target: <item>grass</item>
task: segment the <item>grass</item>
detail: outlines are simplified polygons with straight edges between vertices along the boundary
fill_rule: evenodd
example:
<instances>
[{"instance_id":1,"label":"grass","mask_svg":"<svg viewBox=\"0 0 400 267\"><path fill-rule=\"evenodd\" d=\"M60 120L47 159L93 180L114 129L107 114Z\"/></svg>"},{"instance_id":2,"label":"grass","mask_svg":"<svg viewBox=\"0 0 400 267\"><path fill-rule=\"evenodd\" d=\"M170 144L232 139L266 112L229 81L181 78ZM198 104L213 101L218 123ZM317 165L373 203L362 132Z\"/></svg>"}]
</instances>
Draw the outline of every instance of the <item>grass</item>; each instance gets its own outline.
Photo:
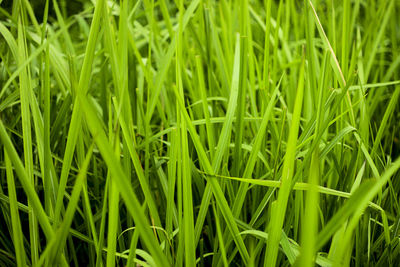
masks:
<instances>
[{"instance_id":1,"label":"grass","mask_svg":"<svg viewBox=\"0 0 400 267\"><path fill-rule=\"evenodd\" d=\"M400 91L399 2L394 0L294 1L201 0L39 1L0 1L0 266L378 266L393 266L400 261L400 207L398 199L400 171Z\"/></svg>"}]
</instances>

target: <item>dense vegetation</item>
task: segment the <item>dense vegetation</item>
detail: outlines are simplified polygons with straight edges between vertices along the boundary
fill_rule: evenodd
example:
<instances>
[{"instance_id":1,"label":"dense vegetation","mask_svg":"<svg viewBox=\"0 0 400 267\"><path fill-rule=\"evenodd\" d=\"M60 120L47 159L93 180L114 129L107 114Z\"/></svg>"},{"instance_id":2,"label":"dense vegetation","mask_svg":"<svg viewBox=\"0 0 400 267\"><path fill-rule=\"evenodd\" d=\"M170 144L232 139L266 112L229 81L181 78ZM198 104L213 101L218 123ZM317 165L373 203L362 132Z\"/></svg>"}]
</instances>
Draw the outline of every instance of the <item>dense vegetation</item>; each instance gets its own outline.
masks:
<instances>
[{"instance_id":1,"label":"dense vegetation","mask_svg":"<svg viewBox=\"0 0 400 267\"><path fill-rule=\"evenodd\" d=\"M78 0L0 0L0 266L303 266L394 266L400 262L400 171L400 19L400 2L395 0L306 0L302 1L208 0Z\"/></svg>"}]
</instances>

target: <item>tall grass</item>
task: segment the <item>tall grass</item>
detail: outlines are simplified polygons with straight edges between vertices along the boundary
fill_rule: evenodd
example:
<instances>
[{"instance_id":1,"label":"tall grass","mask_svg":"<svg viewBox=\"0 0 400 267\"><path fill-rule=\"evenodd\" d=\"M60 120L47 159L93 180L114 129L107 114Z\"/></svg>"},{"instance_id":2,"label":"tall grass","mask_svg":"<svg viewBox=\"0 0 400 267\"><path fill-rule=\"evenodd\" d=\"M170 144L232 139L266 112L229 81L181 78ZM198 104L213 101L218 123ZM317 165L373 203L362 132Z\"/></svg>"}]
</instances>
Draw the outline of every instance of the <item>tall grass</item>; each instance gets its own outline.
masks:
<instances>
[{"instance_id":1,"label":"tall grass","mask_svg":"<svg viewBox=\"0 0 400 267\"><path fill-rule=\"evenodd\" d=\"M39 1L16 0L0 2L0 266L210 266L394 266L400 262L400 208L399 204L400 180L400 46L399 2L394 0L295 1L205 0L75 1Z\"/></svg>"}]
</instances>

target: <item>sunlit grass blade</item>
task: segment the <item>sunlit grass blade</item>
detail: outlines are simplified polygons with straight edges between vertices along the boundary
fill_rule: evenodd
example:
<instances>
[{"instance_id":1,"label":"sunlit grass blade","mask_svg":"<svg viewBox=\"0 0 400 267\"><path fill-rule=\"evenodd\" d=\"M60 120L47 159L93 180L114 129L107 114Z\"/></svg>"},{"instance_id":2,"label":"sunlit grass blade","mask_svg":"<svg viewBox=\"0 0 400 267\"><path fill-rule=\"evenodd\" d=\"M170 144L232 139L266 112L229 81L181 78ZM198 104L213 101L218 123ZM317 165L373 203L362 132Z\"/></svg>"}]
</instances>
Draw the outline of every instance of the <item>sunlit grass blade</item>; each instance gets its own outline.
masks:
<instances>
[{"instance_id":1,"label":"sunlit grass blade","mask_svg":"<svg viewBox=\"0 0 400 267\"><path fill-rule=\"evenodd\" d=\"M304 59L303 59L298 81L298 87L296 95L296 99L287 145L281 180L282 185L279 191L277 203L276 207L273 211L268 233L269 233L269 238L267 242L266 254L266 266L275 266L276 264L278 253L278 247L283 224L287 207L289 194L291 189L291 184L294 171L294 165L296 150L296 146L302 107L304 87Z\"/></svg>"},{"instance_id":2,"label":"sunlit grass blade","mask_svg":"<svg viewBox=\"0 0 400 267\"><path fill-rule=\"evenodd\" d=\"M30 99L29 101L31 86L31 81L29 72L31 68L25 67L20 75L20 88L21 110L22 123L24 159L26 174L33 187L35 184L35 180L33 172L33 168L32 135L30 109ZM29 225L31 256L31 260L34 265L38 261L40 245L39 238L39 232L37 218L37 214L31 213L29 216ZM25 62L27 52L26 47L26 40L23 27L24 13L21 10L21 14L18 19L18 62Z\"/></svg>"}]
</instances>

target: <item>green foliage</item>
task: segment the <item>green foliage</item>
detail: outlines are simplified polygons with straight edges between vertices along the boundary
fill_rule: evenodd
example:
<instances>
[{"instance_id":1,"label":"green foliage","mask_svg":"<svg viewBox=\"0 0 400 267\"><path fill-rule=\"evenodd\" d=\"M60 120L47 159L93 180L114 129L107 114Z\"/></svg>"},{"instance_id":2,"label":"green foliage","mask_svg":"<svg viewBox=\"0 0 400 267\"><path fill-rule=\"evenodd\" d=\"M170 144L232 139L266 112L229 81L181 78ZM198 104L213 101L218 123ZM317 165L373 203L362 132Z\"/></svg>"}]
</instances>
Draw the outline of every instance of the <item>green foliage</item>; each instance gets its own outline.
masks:
<instances>
[{"instance_id":1,"label":"green foliage","mask_svg":"<svg viewBox=\"0 0 400 267\"><path fill-rule=\"evenodd\" d=\"M0 266L371 266L394 265L400 261L399 223L400 161L400 40L399 1L391 0L298 1L212 0L119 0L78 0L0 1Z\"/></svg>"}]
</instances>

